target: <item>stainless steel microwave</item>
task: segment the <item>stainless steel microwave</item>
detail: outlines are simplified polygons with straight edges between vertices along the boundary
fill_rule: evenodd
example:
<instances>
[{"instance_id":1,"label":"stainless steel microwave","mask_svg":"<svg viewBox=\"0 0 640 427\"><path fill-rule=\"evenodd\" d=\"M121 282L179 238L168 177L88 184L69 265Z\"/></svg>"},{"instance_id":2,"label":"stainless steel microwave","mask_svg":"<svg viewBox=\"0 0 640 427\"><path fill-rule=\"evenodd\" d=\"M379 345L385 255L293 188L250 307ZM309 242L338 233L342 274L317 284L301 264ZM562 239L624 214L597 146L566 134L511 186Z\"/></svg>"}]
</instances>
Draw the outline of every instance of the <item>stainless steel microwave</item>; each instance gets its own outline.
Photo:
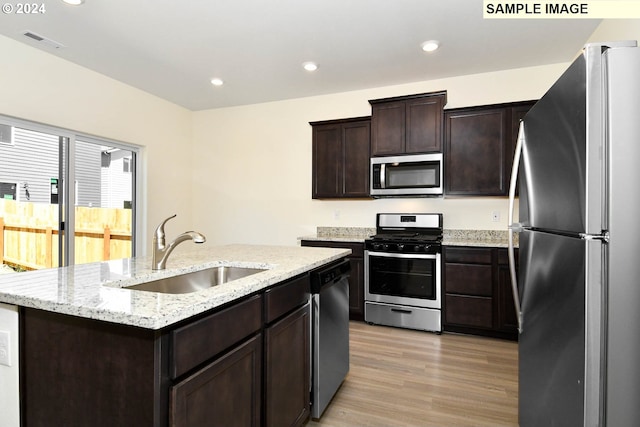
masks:
<instances>
[{"instance_id":1,"label":"stainless steel microwave","mask_svg":"<svg viewBox=\"0 0 640 427\"><path fill-rule=\"evenodd\" d=\"M443 196L443 156L441 152L426 154L371 158L370 181L370 193L371 197L428 196Z\"/></svg>"}]
</instances>

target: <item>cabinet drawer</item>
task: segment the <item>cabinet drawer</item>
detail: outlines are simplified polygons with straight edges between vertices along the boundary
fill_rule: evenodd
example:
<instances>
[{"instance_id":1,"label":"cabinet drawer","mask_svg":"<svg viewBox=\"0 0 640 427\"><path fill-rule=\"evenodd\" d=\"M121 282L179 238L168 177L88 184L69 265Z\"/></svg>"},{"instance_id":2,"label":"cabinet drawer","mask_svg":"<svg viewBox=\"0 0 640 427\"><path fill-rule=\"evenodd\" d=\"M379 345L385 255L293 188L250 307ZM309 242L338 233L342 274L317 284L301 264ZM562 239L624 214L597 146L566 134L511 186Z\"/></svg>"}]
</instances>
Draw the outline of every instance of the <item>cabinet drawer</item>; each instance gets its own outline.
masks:
<instances>
[{"instance_id":1,"label":"cabinet drawer","mask_svg":"<svg viewBox=\"0 0 640 427\"><path fill-rule=\"evenodd\" d=\"M445 257L444 255L445 262L467 263L488 264L492 264L492 249L484 248L469 248L471 247L457 248L447 247L445 250Z\"/></svg>"},{"instance_id":2,"label":"cabinet drawer","mask_svg":"<svg viewBox=\"0 0 640 427\"><path fill-rule=\"evenodd\" d=\"M286 283L267 290L265 293L265 314L266 322L270 323L283 315L308 302L310 297L310 284L308 275L304 275L296 279L294 279Z\"/></svg>"},{"instance_id":3,"label":"cabinet drawer","mask_svg":"<svg viewBox=\"0 0 640 427\"><path fill-rule=\"evenodd\" d=\"M445 292L450 293L463 294L479 296L492 296L492 289L493 285L492 276L492 265L456 264L447 263L445 266Z\"/></svg>"},{"instance_id":4,"label":"cabinet drawer","mask_svg":"<svg viewBox=\"0 0 640 427\"><path fill-rule=\"evenodd\" d=\"M452 295L445 295L445 302L446 306L445 313L445 321L449 324L453 324L476 327L489 328L493 328L492 303L492 298L470 296Z\"/></svg>"},{"instance_id":5,"label":"cabinet drawer","mask_svg":"<svg viewBox=\"0 0 640 427\"><path fill-rule=\"evenodd\" d=\"M172 343L171 374L172 378L176 378L260 329L262 324L262 295L257 295L244 301L231 306L171 332Z\"/></svg>"}]
</instances>

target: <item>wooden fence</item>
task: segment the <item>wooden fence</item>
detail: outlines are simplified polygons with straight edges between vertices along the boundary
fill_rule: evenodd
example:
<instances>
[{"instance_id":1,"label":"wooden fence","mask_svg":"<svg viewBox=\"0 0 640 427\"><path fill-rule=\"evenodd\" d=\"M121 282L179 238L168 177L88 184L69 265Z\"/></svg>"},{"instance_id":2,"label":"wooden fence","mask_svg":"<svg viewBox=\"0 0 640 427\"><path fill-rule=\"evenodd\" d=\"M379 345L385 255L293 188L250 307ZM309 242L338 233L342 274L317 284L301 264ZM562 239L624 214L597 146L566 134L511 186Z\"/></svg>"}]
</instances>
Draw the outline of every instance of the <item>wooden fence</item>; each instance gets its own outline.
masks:
<instances>
[{"instance_id":1,"label":"wooden fence","mask_svg":"<svg viewBox=\"0 0 640 427\"><path fill-rule=\"evenodd\" d=\"M58 245L59 238L58 223L58 205L53 205L0 199L0 263L10 265L27 270L57 267L59 262ZM131 257L131 209L76 207L75 212L75 264Z\"/></svg>"}]
</instances>

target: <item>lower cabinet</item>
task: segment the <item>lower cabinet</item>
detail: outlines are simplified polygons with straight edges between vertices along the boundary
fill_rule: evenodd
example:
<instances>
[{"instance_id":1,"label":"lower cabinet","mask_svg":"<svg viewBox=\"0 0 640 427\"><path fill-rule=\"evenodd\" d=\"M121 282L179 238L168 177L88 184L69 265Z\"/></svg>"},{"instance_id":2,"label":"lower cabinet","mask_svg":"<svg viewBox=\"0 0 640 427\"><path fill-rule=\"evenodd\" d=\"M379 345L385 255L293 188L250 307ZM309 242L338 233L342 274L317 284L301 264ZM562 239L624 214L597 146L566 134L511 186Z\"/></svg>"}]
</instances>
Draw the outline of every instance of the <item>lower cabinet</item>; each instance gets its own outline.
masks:
<instances>
[{"instance_id":1,"label":"lower cabinet","mask_svg":"<svg viewBox=\"0 0 640 427\"><path fill-rule=\"evenodd\" d=\"M351 271L349 279L349 316L351 320L364 320L364 243L352 242L319 241L313 240L302 240L301 246L322 247L352 249L352 254L346 258L350 260Z\"/></svg>"},{"instance_id":2,"label":"lower cabinet","mask_svg":"<svg viewBox=\"0 0 640 427\"><path fill-rule=\"evenodd\" d=\"M224 426L260 426L261 371L262 363L262 336L259 334L233 349L171 388L170 425L175 427Z\"/></svg>"},{"instance_id":3,"label":"lower cabinet","mask_svg":"<svg viewBox=\"0 0 640 427\"><path fill-rule=\"evenodd\" d=\"M517 323L513 301L506 249L498 248L464 247L453 247L449 246L444 248L443 289L444 294L443 321L445 331L482 335L517 340Z\"/></svg>"},{"instance_id":4,"label":"lower cabinet","mask_svg":"<svg viewBox=\"0 0 640 427\"><path fill-rule=\"evenodd\" d=\"M310 412L310 285L307 273L249 297L163 330L151 330L21 307L21 426L152 426L156 427L243 426L300 426L308 419Z\"/></svg>"},{"instance_id":5,"label":"lower cabinet","mask_svg":"<svg viewBox=\"0 0 640 427\"><path fill-rule=\"evenodd\" d=\"M308 303L265 329L265 355L266 359L265 384L265 425L273 427L286 426L300 426L306 421L310 414L310 307Z\"/></svg>"}]
</instances>

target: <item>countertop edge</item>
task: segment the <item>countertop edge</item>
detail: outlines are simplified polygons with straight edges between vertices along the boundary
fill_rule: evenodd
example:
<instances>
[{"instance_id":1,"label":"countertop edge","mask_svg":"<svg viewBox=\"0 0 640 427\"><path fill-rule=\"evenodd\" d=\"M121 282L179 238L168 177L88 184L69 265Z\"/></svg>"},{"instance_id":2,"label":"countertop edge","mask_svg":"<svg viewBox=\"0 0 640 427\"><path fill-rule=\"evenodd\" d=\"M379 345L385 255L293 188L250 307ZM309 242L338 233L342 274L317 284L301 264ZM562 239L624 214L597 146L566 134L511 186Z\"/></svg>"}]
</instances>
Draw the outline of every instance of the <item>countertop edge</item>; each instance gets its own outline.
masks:
<instances>
[{"instance_id":1,"label":"countertop edge","mask_svg":"<svg viewBox=\"0 0 640 427\"><path fill-rule=\"evenodd\" d=\"M250 295L349 255L350 249L340 249L263 246L259 245L231 245L214 248L212 252L202 252L185 255L175 254L168 264L177 266L160 272L151 272L148 257L134 258L24 273L9 274L0 276L0 302L20 306L147 329L158 330ZM127 286L222 265L268 266L266 271L201 291L176 295L126 289ZM129 275L104 271L120 264L129 264L133 271ZM88 276L86 283L77 283ZM205 261L208 253L211 258ZM248 255L243 258L242 251Z\"/></svg>"}]
</instances>

